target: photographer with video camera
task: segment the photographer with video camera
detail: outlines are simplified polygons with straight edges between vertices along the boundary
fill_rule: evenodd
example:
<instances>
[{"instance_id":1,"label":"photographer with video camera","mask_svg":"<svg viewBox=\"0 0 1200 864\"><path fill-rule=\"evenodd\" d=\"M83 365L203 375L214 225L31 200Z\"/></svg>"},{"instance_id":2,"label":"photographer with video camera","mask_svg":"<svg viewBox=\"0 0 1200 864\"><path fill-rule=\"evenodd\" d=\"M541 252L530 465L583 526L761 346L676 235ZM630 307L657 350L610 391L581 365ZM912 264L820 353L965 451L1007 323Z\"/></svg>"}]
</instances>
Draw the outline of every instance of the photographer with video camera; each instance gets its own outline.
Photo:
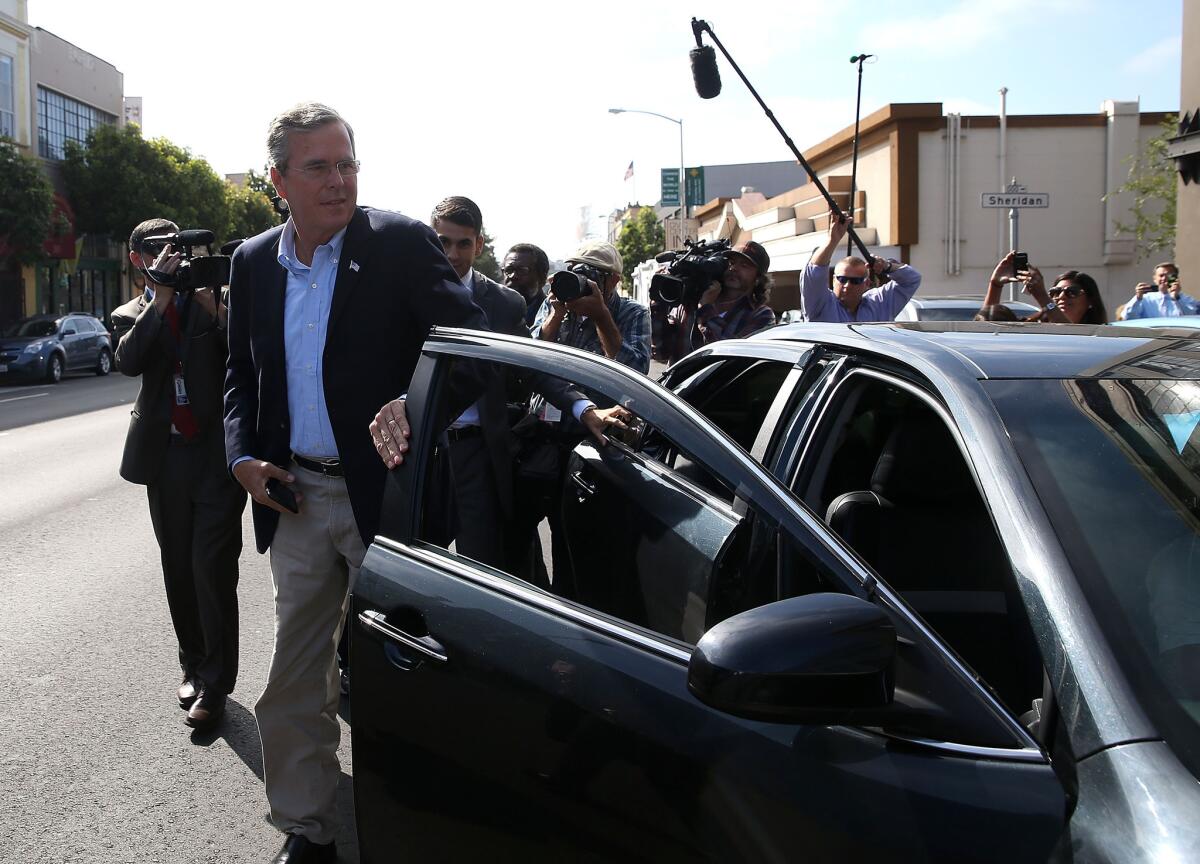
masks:
<instances>
[{"instance_id":1,"label":"photographer with video camera","mask_svg":"<svg viewBox=\"0 0 1200 864\"><path fill-rule=\"evenodd\" d=\"M146 485L152 526L159 545L169 611L178 641L182 680L175 694L181 707L188 710L184 723L201 731L217 724L236 681L238 656L238 559L242 548L241 517L247 496L226 470L223 424L223 390L227 349L225 301L216 293L229 279L229 257L192 255L192 248L213 243L211 231L181 231L170 220L153 219L140 223L130 235L130 263L145 277L145 292L112 312L112 329L118 340L115 356L118 370L130 377L142 377L120 465L120 475L129 482Z\"/></svg>"},{"instance_id":2,"label":"photographer with video camera","mask_svg":"<svg viewBox=\"0 0 1200 864\"><path fill-rule=\"evenodd\" d=\"M844 257L834 268L831 292L829 267L833 253L841 244L851 225L851 218L844 213L839 217L830 211L828 241L814 256L803 272L801 287L802 315L807 322L844 323L893 321L919 288L922 275L911 267L895 260L872 257L870 264L857 256ZM877 287L872 287L871 275L887 280Z\"/></svg>"},{"instance_id":3,"label":"photographer with video camera","mask_svg":"<svg viewBox=\"0 0 1200 864\"><path fill-rule=\"evenodd\" d=\"M650 291L653 314L661 323L655 352L663 362L673 363L702 345L726 339L743 338L775 323L774 311L766 304L773 284L769 275L770 257L758 242L748 241L731 250L728 241L704 242L691 244L683 253L665 253L658 257L669 260L668 266L653 277Z\"/></svg>"}]
</instances>

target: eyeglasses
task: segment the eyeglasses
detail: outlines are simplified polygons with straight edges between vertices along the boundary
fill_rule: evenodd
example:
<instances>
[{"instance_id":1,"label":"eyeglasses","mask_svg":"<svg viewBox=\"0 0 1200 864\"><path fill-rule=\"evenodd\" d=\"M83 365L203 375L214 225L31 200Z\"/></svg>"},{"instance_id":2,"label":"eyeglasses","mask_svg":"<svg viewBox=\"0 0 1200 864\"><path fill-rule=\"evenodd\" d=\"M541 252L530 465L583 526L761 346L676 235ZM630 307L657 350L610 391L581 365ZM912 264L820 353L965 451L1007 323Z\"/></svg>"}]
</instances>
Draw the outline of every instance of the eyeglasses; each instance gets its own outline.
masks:
<instances>
[{"instance_id":1,"label":"eyeglasses","mask_svg":"<svg viewBox=\"0 0 1200 864\"><path fill-rule=\"evenodd\" d=\"M836 275L833 277L843 285L850 284L857 285L861 284L866 280L866 276L858 276Z\"/></svg>"},{"instance_id":2,"label":"eyeglasses","mask_svg":"<svg viewBox=\"0 0 1200 864\"><path fill-rule=\"evenodd\" d=\"M1084 293L1083 289L1074 285L1058 287L1050 288L1047 295L1052 299L1056 299L1060 296L1064 295L1072 298L1080 296Z\"/></svg>"},{"instance_id":3,"label":"eyeglasses","mask_svg":"<svg viewBox=\"0 0 1200 864\"><path fill-rule=\"evenodd\" d=\"M528 275L532 272L532 267L525 265L507 265L500 269L503 276L515 276L524 277Z\"/></svg>"},{"instance_id":4,"label":"eyeglasses","mask_svg":"<svg viewBox=\"0 0 1200 864\"><path fill-rule=\"evenodd\" d=\"M322 179L327 176L332 169L336 168L338 174L344 177L356 175L360 172L361 163L357 160L344 160L332 164L322 162L292 169L311 179Z\"/></svg>"}]
</instances>

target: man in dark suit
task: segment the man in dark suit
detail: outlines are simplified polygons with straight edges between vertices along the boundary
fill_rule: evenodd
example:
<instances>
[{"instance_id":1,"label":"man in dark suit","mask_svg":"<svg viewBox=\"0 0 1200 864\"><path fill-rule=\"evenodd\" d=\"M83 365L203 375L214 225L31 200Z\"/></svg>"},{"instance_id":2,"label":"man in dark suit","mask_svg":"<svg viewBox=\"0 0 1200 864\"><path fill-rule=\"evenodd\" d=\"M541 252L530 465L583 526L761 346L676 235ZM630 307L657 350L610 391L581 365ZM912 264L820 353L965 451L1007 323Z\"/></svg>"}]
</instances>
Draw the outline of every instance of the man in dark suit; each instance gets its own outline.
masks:
<instances>
[{"instance_id":1,"label":"man in dark suit","mask_svg":"<svg viewBox=\"0 0 1200 864\"><path fill-rule=\"evenodd\" d=\"M563 381L541 375L525 376L522 382L513 375L493 379L479 400L453 422L445 432L451 482L445 492L452 493L453 500L434 508L448 524L436 525L431 540L445 544L453 537L457 553L514 573L516 563L506 559L505 531L513 516L513 443L509 414L510 397L522 403L530 386L537 389L552 405L565 412L572 411L600 442L609 412L597 412L594 403ZM474 262L484 248L482 211L470 198L454 195L436 204L430 222L458 278L471 292L477 305L482 309L493 332L529 337L524 321L526 303L522 296L474 269Z\"/></svg>"},{"instance_id":2,"label":"man in dark suit","mask_svg":"<svg viewBox=\"0 0 1200 864\"><path fill-rule=\"evenodd\" d=\"M177 225L162 218L139 223L130 236L130 262L146 278L145 292L112 312L111 321L118 342L115 355L120 372L141 379L119 472L124 479L147 486L150 513L161 556L168 606L177 636L183 679L177 691L178 702L188 710L185 723L201 730L215 725L235 684L238 658L238 560L242 546L241 519L246 494L229 476L226 466L222 418L222 394L226 360L226 306L210 288L178 293L171 284L181 257L168 246L146 243L146 238L176 233Z\"/></svg>"},{"instance_id":3,"label":"man in dark suit","mask_svg":"<svg viewBox=\"0 0 1200 864\"><path fill-rule=\"evenodd\" d=\"M291 212L287 224L245 241L233 256L229 318L230 346L225 405L226 451L235 476L252 497L257 549L269 549L276 596L275 644L267 684L255 707L263 749L265 785L274 823L288 835L276 862L335 861L338 682L335 653L350 586L377 528L387 470L366 431L377 411L407 391L427 330L437 324L484 328L485 318L451 268L431 229L397 213L357 208L357 172L352 129L336 112L324 105L306 102L276 117L268 134L271 181ZM294 492L296 513L282 503L280 486Z\"/></svg>"}]
</instances>

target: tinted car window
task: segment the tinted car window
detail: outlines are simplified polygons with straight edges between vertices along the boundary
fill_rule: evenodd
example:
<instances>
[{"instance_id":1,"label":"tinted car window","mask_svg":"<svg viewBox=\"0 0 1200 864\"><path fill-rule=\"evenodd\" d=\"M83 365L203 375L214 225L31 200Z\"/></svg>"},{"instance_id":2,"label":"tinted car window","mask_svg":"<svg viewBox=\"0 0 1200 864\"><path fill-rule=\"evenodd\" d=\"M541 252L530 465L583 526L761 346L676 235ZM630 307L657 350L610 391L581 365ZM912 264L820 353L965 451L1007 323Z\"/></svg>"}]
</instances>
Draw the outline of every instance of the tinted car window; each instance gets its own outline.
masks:
<instances>
[{"instance_id":1,"label":"tinted car window","mask_svg":"<svg viewBox=\"0 0 1200 864\"><path fill-rule=\"evenodd\" d=\"M780 361L731 358L705 367L674 388L677 394L745 449L750 450L766 416L792 366Z\"/></svg>"},{"instance_id":2,"label":"tinted car window","mask_svg":"<svg viewBox=\"0 0 1200 864\"><path fill-rule=\"evenodd\" d=\"M42 337L54 335L56 331L56 321L52 319L35 318L33 319L24 319L11 325L4 330L4 335L15 337Z\"/></svg>"},{"instance_id":3,"label":"tinted car window","mask_svg":"<svg viewBox=\"0 0 1200 864\"><path fill-rule=\"evenodd\" d=\"M1074 571L1145 709L1195 775L1200 771L1200 381L1155 379L1151 380L989 381L985 387L1000 411Z\"/></svg>"},{"instance_id":4,"label":"tinted car window","mask_svg":"<svg viewBox=\"0 0 1200 864\"><path fill-rule=\"evenodd\" d=\"M528 510L548 502L532 562L513 554L493 567L597 612L687 644L694 644L710 626L731 615L778 598L781 586L794 593L806 593L830 584L828 566L797 545L780 577L779 524L761 516L753 503L739 510L730 505L734 495L667 434L635 418L627 435L614 432L605 446L600 446L576 424L544 423L519 430L514 510ZM455 470L467 467L455 432L449 447L439 447L429 467L420 538L442 547L458 536L470 502L455 501ZM736 369L721 394L741 393L754 404L770 390L765 383L787 374L788 364L749 364L761 377L740 378ZM737 431L734 403L708 402ZM588 393L598 405L612 404L606 393ZM504 366L509 380L523 378L523 370ZM546 500L530 502L531 492ZM482 462L473 470L488 470Z\"/></svg>"},{"instance_id":5,"label":"tinted car window","mask_svg":"<svg viewBox=\"0 0 1200 864\"><path fill-rule=\"evenodd\" d=\"M1004 549L970 469L944 420L926 401L905 387L865 375L854 375L841 386L801 481L805 500L933 628L945 642L991 686L1015 715L1027 711L1041 691L1041 670L1036 648Z\"/></svg>"}]
</instances>

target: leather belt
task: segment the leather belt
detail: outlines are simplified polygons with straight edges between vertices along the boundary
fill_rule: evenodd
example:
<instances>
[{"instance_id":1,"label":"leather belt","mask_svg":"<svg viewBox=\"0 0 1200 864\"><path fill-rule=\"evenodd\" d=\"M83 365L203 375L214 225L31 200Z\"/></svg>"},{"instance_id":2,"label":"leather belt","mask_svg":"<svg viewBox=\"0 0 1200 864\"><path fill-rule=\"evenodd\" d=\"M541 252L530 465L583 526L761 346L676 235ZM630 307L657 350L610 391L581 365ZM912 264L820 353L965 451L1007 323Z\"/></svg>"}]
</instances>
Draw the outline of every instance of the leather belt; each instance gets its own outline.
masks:
<instances>
[{"instance_id":1,"label":"leather belt","mask_svg":"<svg viewBox=\"0 0 1200 864\"><path fill-rule=\"evenodd\" d=\"M477 425L470 425L462 427L449 429L445 433L449 442L454 442L459 441L480 436L483 433L481 427Z\"/></svg>"},{"instance_id":2,"label":"leather belt","mask_svg":"<svg viewBox=\"0 0 1200 864\"><path fill-rule=\"evenodd\" d=\"M332 477L344 477L344 472L340 459L314 460L293 453L292 457L297 465L309 471Z\"/></svg>"}]
</instances>

